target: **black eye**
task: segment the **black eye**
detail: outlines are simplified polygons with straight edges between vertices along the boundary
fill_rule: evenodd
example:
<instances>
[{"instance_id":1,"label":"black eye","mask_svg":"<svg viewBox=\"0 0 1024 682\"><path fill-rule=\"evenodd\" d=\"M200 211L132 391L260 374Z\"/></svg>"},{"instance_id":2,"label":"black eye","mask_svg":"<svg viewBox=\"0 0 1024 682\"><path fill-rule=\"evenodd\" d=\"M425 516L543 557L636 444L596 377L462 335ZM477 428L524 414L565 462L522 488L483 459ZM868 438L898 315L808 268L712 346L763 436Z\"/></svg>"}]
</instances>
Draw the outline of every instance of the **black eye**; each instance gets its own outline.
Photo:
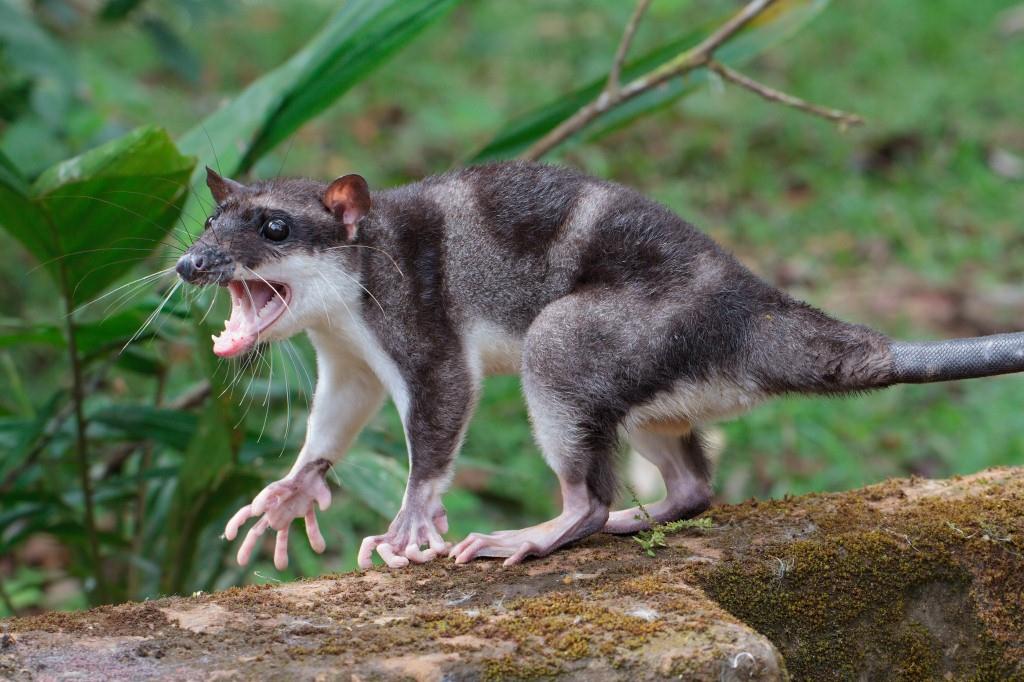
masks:
<instances>
[{"instance_id":1,"label":"black eye","mask_svg":"<svg viewBox=\"0 0 1024 682\"><path fill-rule=\"evenodd\" d=\"M281 241L288 237L289 233L289 228L287 223L281 219L271 219L263 226L262 231L263 236L273 241Z\"/></svg>"},{"instance_id":2,"label":"black eye","mask_svg":"<svg viewBox=\"0 0 1024 682\"><path fill-rule=\"evenodd\" d=\"M204 225L204 230L209 229L213 223L214 219L213 215L210 216L206 218Z\"/></svg>"}]
</instances>

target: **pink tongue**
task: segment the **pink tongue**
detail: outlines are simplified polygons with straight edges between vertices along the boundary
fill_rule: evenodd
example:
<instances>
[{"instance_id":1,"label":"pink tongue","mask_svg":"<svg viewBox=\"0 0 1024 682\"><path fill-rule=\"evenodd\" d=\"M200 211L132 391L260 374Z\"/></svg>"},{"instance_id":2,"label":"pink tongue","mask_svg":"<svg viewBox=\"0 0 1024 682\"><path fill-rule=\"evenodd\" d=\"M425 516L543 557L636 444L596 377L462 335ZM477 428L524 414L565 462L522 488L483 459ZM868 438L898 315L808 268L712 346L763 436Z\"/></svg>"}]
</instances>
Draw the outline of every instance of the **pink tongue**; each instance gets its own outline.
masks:
<instances>
[{"instance_id":1,"label":"pink tongue","mask_svg":"<svg viewBox=\"0 0 1024 682\"><path fill-rule=\"evenodd\" d=\"M230 318L226 321L224 331L213 337L213 352L220 357L232 357L247 350L255 343L258 337L259 320L253 307L253 303L261 309L269 297L269 292L262 291L263 287L249 283L247 290L245 285L234 280L228 285L232 300L232 308Z\"/></svg>"}]
</instances>

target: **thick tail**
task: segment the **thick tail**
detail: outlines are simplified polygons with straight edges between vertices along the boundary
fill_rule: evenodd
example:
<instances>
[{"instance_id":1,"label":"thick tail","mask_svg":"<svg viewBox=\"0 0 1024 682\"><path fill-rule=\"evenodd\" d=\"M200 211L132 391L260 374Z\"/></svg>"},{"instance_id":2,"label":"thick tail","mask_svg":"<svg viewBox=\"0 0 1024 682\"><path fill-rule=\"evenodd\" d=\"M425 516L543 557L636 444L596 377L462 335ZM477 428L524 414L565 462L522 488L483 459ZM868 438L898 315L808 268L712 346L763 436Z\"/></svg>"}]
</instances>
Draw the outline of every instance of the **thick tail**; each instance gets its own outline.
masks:
<instances>
[{"instance_id":1,"label":"thick tail","mask_svg":"<svg viewBox=\"0 0 1024 682\"><path fill-rule=\"evenodd\" d=\"M990 376L1024 371L1024 332L930 342L912 342L894 341L882 333L865 326L839 321L805 304L796 303L793 307L761 321L763 332L755 346L759 351L752 356L760 367L764 385L773 393L810 393L835 395L886 387L896 384L937 382Z\"/></svg>"},{"instance_id":2,"label":"thick tail","mask_svg":"<svg viewBox=\"0 0 1024 682\"><path fill-rule=\"evenodd\" d=\"M930 342L893 342L890 347L892 362L892 383L928 383L990 376L1024 371L1024 332Z\"/></svg>"}]
</instances>

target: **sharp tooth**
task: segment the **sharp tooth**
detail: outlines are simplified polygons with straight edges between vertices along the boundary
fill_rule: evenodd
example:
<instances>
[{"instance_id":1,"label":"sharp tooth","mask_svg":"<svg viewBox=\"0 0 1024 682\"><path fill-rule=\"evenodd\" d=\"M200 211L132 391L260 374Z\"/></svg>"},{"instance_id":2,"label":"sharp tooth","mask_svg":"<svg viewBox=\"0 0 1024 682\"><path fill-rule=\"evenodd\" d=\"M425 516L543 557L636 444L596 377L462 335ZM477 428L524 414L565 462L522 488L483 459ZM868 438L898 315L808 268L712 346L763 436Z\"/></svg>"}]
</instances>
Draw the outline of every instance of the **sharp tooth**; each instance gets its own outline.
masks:
<instances>
[{"instance_id":1,"label":"sharp tooth","mask_svg":"<svg viewBox=\"0 0 1024 682\"><path fill-rule=\"evenodd\" d=\"M211 335L211 340L215 342L217 341L218 337L217 335Z\"/></svg>"}]
</instances>

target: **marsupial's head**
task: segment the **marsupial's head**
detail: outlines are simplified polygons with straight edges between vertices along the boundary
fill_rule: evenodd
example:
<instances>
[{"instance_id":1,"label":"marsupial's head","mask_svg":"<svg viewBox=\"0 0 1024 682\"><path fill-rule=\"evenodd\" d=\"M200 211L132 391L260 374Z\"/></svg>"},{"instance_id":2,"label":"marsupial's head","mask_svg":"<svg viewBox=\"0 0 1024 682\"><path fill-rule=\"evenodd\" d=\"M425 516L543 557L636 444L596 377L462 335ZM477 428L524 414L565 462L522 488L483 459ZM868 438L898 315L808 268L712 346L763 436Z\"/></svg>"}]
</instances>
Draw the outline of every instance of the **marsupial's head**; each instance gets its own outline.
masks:
<instances>
[{"instance_id":1,"label":"marsupial's head","mask_svg":"<svg viewBox=\"0 0 1024 682\"><path fill-rule=\"evenodd\" d=\"M207 219L203 231L177 263L176 270L183 281L196 285L218 284L228 288L233 306L223 332L214 337L213 351L221 358L241 355L261 342L283 339L316 324L342 305L351 306L358 298L358 282L351 270L354 263L353 250L344 247L355 239L357 226L370 210L370 193L363 177L348 174L327 185L306 179L276 179L245 185L223 177L207 167L207 182L217 206Z\"/></svg>"}]
</instances>

